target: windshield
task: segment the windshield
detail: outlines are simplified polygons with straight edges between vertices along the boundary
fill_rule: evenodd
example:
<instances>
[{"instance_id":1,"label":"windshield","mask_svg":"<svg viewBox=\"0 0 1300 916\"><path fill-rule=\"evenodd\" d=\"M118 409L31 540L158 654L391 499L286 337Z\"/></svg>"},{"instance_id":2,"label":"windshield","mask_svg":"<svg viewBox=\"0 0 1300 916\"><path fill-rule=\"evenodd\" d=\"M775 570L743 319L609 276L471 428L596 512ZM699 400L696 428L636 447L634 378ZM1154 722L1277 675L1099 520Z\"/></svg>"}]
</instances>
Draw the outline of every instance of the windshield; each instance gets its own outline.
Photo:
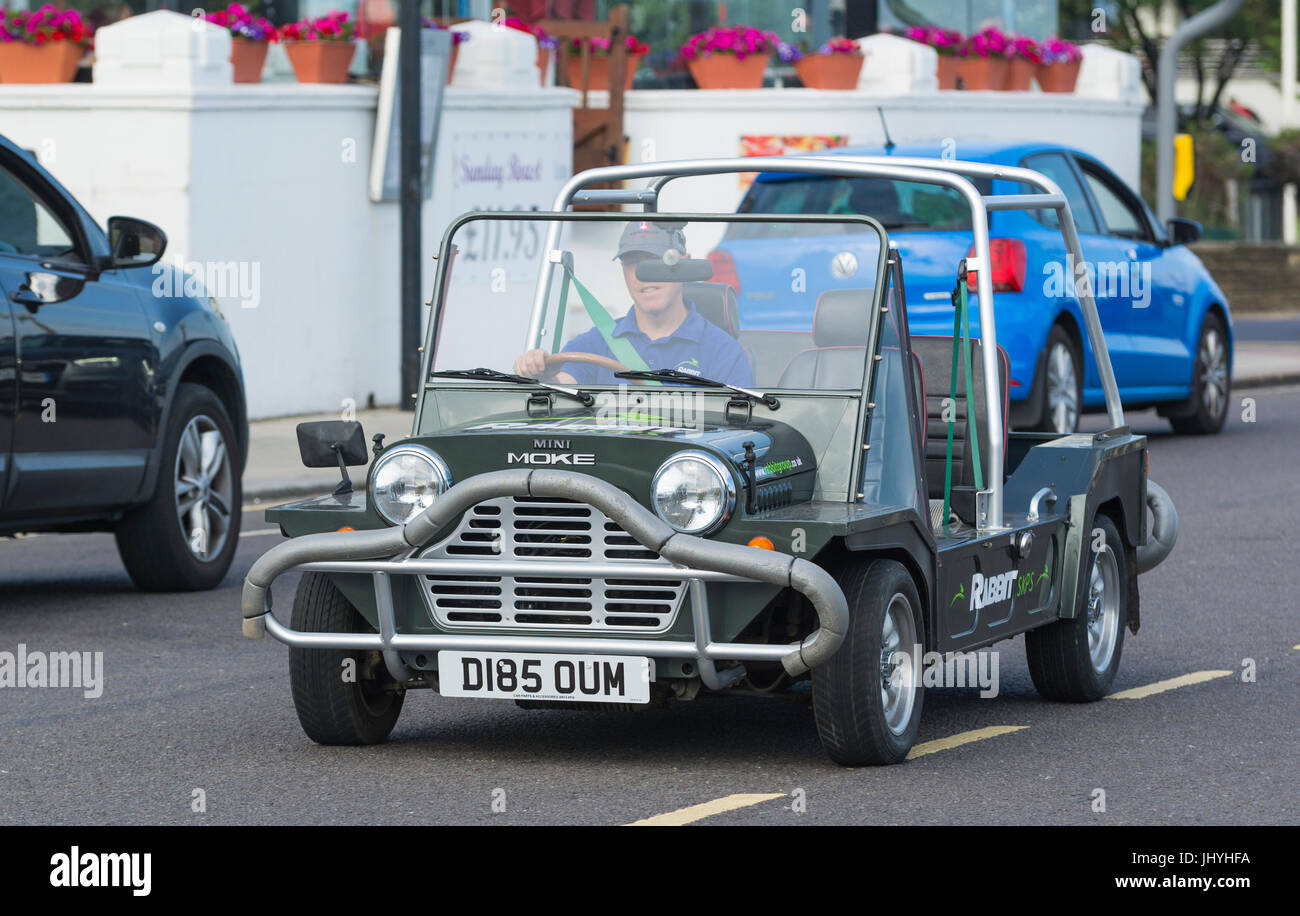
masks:
<instances>
[{"instance_id":1,"label":"windshield","mask_svg":"<svg viewBox=\"0 0 1300 916\"><path fill-rule=\"evenodd\" d=\"M739 208L739 212L844 214L849 213L869 214L890 231L971 231L971 216L969 205L957 190L941 186L881 178L835 178L820 176L799 176L754 181ZM728 233L728 238L739 239L763 237L765 227L758 225L736 225ZM983 194L990 194L991 181L976 178L973 182ZM825 232L828 226L809 226L806 231Z\"/></svg>"},{"instance_id":2,"label":"windshield","mask_svg":"<svg viewBox=\"0 0 1300 916\"><path fill-rule=\"evenodd\" d=\"M479 369L583 388L629 384L620 371L672 371L723 385L760 390L861 391L881 249L880 231L862 219L816 217L827 231L809 234L807 218L753 217L762 224L763 247L736 254L719 245L742 221L630 213L528 218L487 214L470 218L455 228L445 254L447 275L439 299L431 370L434 374ZM765 293L738 303L736 292L746 282ZM503 382L485 373L455 383ZM650 384L691 384L687 379L666 376ZM540 288L545 312L534 318ZM547 238L554 228L558 241L548 248Z\"/></svg>"}]
</instances>

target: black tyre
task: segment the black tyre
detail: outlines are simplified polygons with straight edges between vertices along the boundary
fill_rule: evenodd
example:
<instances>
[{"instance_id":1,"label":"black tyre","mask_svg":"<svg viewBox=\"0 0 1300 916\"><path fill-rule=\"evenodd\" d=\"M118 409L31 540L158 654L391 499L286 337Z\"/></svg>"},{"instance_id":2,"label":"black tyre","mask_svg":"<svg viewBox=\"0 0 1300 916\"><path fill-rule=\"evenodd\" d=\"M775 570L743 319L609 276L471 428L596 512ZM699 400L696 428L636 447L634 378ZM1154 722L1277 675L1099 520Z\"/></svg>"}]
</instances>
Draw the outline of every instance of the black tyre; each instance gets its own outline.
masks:
<instances>
[{"instance_id":1,"label":"black tyre","mask_svg":"<svg viewBox=\"0 0 1300 916\"><path fill-rule=\"evenodd\" d=\"M1039 431L1067 434L1077 431L1082 404L1082 359L1079 346L1067 331L1059 323L1051 328L1045 347L1044 377L1042 381L1042 407L1038 423L1034 428Z\"/></svg>"},{"instance_id":2,"label":"black tyre","mask_svg":"<svg viewBox=\"0 0 1300 916\"><path fill-rule=\"evenodd\" d=\"M238 542L241 520L241 479L242 458L230 418L220 399L209 388L184 382L178 386L167 425L154 494L148 502L128 514L116 529L116 543L125 567L137 587L151 591L186 591L210 589L218 584L228 571Z\"/></svg>"},{"instance_id":3,"label":"black tyre","mask_svg":"<svg viewBox=\"0 0 1300 916\"><path fill-rule=\"evenodd\" d=\"M1191 404L1195 411L1185 416L1171 417L1170 422L1175 432L1182 434L1214 434L1220 432L1226 420L1230 390L1228 340L1223 320L1215 313L1211 312L1206 316L1201 329L1191 384Z\"/></svg>"},{"instance_id":4,"label":"black tyre","mask_svg":"<svg viewBox=\"0 0 1300 916\"><path fill-rule=\"evenodd\" d=\"M906 568L893 560L847 562L835 573L849 604L850 626L844 643L830 661L812 671L812 688L815 722L824 748L835 762L847 766L892 764L903 761L917 737L924 696L920 667L914 665L913 647L922 643L923 625L917 588Z\"/></svg>"},{"instance_id":5,"label":"black tyre","mask_svg":"<svg viewBox=\"0 0 1300 916\"><path fill-rule=\"evenodd\" d=\"M395 726L403 705L405 692L389 674L379 651L301 649L289 648L291 689L295 708L304 732L315 742L326 745L368 745L384 741ZM297 588L291 617L293 629L303 632L370 633L375 631L325 575L318 573L304 573Z\"/></svg>"},{"instance_id":6,"label":"black tyre","mask_svg":"<svg viewBox=\"0 0 1300 916\"><path fill-rule=\"evenodd\" d=\"M1037 690L1045 699L1070 702L1089 702L1101 699L1109 691L1119 667L1127 621L1128 598L1125 547L1117 528L1109 517L1097 515L1088 533L1086 573L1074 616L1028 632L1026 636L1027 659L1031 676Z\"/></svg>"}]
</instances>

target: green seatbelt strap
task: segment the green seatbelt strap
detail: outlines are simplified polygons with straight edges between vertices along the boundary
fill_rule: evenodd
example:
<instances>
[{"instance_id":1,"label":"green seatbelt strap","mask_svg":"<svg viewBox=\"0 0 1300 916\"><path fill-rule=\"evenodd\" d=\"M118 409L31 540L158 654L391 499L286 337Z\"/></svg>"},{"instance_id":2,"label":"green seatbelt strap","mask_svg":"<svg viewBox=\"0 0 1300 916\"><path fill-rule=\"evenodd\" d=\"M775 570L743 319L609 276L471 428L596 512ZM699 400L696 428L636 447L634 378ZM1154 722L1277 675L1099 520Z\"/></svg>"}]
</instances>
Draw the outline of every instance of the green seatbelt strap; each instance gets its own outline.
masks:
<instances>
[{"instance_id":1,"label":"green seatbelt strap","mask_svg":"<svg viewBox=\"0 0 1300 916\"><path fill-rule=\"evenodd\" d=\"M964 357L967 413L975 486L976 491L984 489L981 465L977 421L977 410L972 408L972 400L974 396L973 375L973 363L971 350L970 317L967 305L967 285L963 281L961 293L961 316L964 324L962 338Z\"/></svg>"},{"instance_id":2,"label":"green seatbelt strap","mask_svg":"<svg viewBox=\"0 0 1300 916\"><path fill-rule=\"evenodd\" d=\"M551 350L552 353L559 352L563 339L563 331L567 308L567 303L571 277L571 273L566 266L562 279L559 297L558 312Z\"/></svg>"},{"instance_id":3,"label":"green seatbelt strap","mask_svg":"<svg viewBox=\"0 0 1300 916\"><path fill-rule=\"evenodd\" d=\"M952 296L954 307L953 351L950 390L953 395L953 403L947 425L947 436L943 514L943 530L948 531L951 504L954 430L955 426L955 394L957 386L959 358L965 365L965 395L976 490L983 490L983 480L980 460L976 414L971 405L973 394L973 370L970 346L970 326L967 295L967 281L964 260Z\"/></svg>"},{"instance_id":4,"label":"green seatbelt strap","mask_svg":"<svg viewBox=\"0 0 1300 916\"><path fill-rule=\"evenodd\" d=\"M629 368L635 370L646 370L650 369L630 341L622 337L616 337L613 333L615 321L593 295L580 282L572 272L566 270L567 275L577 292L593 324L601 335L614 358ZM559 340L559 334L557 330L556 344Z\"/></svg>"}]
</instances>

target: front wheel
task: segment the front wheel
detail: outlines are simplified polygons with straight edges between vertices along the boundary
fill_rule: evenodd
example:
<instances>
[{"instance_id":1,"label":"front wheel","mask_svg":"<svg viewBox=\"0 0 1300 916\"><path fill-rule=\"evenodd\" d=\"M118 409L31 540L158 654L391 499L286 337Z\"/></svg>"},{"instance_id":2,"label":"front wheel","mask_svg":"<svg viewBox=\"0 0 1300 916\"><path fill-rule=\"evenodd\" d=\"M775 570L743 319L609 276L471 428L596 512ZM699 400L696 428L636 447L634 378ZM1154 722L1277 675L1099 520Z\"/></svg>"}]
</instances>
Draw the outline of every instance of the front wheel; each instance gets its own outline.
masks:
<instances>
[{"instance_id":1,"label":"front wheel","mask_svg":"<svg viewBox=\"0 0 1300 916\"><path fill-rule=\"evenodd\" d=\"M843 645L828 662L812 671L812 687L815 721L823 746L834 761L847 766L894 764L904 760L916 740L924 696L919 663L923 629L918 592L909 572L898 562L887 560L849 560L836 575L850 606L850 625Z\"/></svg>"},{"instance_id":2,"label":"front wheel","mask_svg":"<svg viewBox=\"0 0 1300 916\"><path fill-rule=\"evenodd\" d=\"M1031 678L1040 695L1049 700L1073 702L1089 702L1101 699L1108 692L1118 670L1127 622L1128 591L1125 546L1115 525L1107 516L1098 515L1086 536L1089 557L1082 591L1078 597L1075 615L1026 633L1026 651Z\"/></svg>"},{"instance_id":3,"label":"front wheel","mask_svg":"<svg viewBox=\"0 0 1300 916\"><path fill-rule=\"evenodd\" d=\"M1175 432L1182 434L1215 434L1221 430L1226 420L1230 390L1228 340L1223 321L1212 311L1205 318L1198 341L1197 355L1194 363L1191 396L1193 412L1185 416L1171 417L1170 422Z\"/></svg>"},{"instance_id":4,"label":"front wheel","mask_svg":"<svg viewBox=\"0 0 1300 916\"><path fill-rule=\"evenodd\" d=\"M241 518L240 456L231 421L222 401L207 387L181 382L173 399L163 445L155 490L149 502L129 513L116 528L116 542L123 562L136 587L151 591L183 591L211 589L221 581L231 564L238 541Z\"/></svg>"},{"instance_id":5,"label":"front wheel","mask_svg":"<svg viewBox=\"0 0 1300 916\"><path fill-rule=\"evenodd\" d=\"M368 745L384 741L395 725L404 702L404 691L390 675L379 651L307 649L289 648L291 691L302 730L315 742L326 745ZM364 619L324 573L304 573L296 591L291 620L293 629L302 632L347 633L374 632Z\"/></svg>"}]
</instances>

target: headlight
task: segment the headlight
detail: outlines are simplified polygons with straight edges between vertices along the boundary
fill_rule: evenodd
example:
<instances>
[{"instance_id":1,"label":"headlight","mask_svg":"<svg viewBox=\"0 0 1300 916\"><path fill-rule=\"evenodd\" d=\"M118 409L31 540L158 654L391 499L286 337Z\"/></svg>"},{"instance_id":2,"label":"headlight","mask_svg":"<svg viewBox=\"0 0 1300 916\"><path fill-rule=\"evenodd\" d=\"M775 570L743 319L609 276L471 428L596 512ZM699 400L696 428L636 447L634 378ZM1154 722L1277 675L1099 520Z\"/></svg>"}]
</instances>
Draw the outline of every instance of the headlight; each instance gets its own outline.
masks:
<instances>
[{"instance_id":1,"label":"headlight","mask_svg":"<svg viewBox=\"0 0 1300 916\"><path fill-rule=\"evenodd\" d=\"M701 451L683 451L672 456L657 470L652 483L652 504L658 516L679 532L693 534L706 534L721 526L733 512L736 498L734 479L722 462L712 455Z\"/></svg>"},{"instance_id":2,"label":"headlight","mask_svg":"<svg viewBox=\"0 0 1300 916\"><path fill-rule=\"evenodd\" d=\"M371 477L370 490L371 501L379 515L390 524L401 525L432 504L451 484L450 472L441 458L431 451L418 445L401 445L386 450L377 461Z\"/></svg>"}]
</instances>

